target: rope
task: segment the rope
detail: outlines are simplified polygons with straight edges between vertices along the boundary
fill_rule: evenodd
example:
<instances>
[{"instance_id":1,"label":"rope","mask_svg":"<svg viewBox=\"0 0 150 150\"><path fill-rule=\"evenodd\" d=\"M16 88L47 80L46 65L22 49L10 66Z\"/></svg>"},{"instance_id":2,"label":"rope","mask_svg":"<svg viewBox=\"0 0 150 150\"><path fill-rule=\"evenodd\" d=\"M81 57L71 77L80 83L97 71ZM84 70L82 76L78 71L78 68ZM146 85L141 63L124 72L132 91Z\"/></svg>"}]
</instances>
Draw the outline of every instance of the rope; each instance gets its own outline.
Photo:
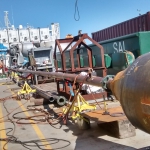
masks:
<instances>
[{"instance_id":1,"label":"rope","mask_svg":"<svg viewBox=\"0 0 150 150\"><path fill-rule=\"evenodd\" d=\"M80 15L78 7L78 0L76 0L75 4L75 8L74 17L75 21L79 21L80 19ZM77 13L77 18L76 16Z\"/></svg>"},{"instance_id":2,"label":"rope","mask_svg":"<svg viewBox=\"0 0 150 150\"><path fill-rule=\"evenodd\" d=\"M91 90L90 86L88 84L88 87L92 95L92 96L96 103L99 107L101 110L102 108L97 101L92 91Z\"/></svg>"}]
</instances>

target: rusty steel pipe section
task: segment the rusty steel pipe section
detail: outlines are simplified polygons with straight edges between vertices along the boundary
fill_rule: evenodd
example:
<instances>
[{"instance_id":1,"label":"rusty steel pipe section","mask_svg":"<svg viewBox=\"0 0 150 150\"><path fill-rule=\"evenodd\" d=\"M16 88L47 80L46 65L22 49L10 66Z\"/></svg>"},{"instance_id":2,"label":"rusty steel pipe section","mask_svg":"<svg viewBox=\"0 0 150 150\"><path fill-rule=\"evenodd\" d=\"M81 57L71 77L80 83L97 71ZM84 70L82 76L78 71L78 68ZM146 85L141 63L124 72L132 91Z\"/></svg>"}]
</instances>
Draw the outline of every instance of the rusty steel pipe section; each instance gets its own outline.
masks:
<instances>
[{"instance_id":1,"label":"rusty steel pipe section","mask_svg":"<svg viewBox=\"0 0 150 150\"><path fill-rule=\"evenodd\" d=\"M142 130L148 133L150 133L150 53L146 53L148 54L143 55L138 58L125 70L119 73L115 76L114 80L109 81L107 86L109 87L115 96L120 102L125 113L127 117L133 125Z\"/></svg>"},{"instance_id":2,"label":"rusty steel pipe section","mask_svg":"<svg viewBox=\"0 0 150 150\"><path fill-rule=\"evenodd\" d=\"M74 81L76 78L76 82L81 83L83 83L95 86L102 87L103 85L102 81L103 79L103 78L95 76L90 77L92 78L84 76L75 74L71 74L58 72L51 72L35 71L28 70L16 69L10 69L13 71L23 73L28 73L36 75L45 76L52 78L60 79L64 79L62 80L66 79L70 81Z\"/></svg>"}]
</instances>

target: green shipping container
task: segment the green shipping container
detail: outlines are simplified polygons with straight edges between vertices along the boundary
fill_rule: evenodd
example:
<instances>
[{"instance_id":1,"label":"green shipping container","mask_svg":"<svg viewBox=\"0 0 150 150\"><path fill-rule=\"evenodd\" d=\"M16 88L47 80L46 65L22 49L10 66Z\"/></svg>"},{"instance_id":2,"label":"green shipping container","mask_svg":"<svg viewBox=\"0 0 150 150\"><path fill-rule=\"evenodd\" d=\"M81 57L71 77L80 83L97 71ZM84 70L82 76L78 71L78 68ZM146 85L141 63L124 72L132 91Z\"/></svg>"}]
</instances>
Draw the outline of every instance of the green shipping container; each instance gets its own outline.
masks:
<instances>
[{"instance_id":1,"label":"green shipping container","mask_svg":"<svg viewBox=\"0 0 150 150\"><path fill-rule=\"evenodd\" d=\"M100 44L104 47L105 53L106 54L110 54L124 52L126 50L131 51L134 55L136 59L139 56L148 52L150 52L150 32L148 31L146 32L139 32L132 34L108 40L100 42Z\"/></svg>"},{"instance_id":2,"label":"green shipping container","mask_svg":"<svg viewBox=\"0 0 150 150\"><path fill-rule=\"evenodd\" d=\"M124 52L129 51L133 53L135 58L143 54L150 52L150 32L149 31L145 32L138 32L133 34L127 35L112 39L100 42L99 43L103 46L104 50L104 53L111 57L111 65L107 65L106 60L105 58L105 64L108 69L107 70L107 74L109 74L114 75L120 71L124 70L125 68L133 62L133 60L129 54L126 54L125 56ZM92 49L92 53L95 58L96 58L94 64L99 64L100 67L99 61L100 63L101 57L99 54L99 50L96 45L91 44L90 46ZM100 72L98 70L97 74L100 76L101 76ZM129 60L126 60L127 59Z\"/></svg>"}]
</instances>

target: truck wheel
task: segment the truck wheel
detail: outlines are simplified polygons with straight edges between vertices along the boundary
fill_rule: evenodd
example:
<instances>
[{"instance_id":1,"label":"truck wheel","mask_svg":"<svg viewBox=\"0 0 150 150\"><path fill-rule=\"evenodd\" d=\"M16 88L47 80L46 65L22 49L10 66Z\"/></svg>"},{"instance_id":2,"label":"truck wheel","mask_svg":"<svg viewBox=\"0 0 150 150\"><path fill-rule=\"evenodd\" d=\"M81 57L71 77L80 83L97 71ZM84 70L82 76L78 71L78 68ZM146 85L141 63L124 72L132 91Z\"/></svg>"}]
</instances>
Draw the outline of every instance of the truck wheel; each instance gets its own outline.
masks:
<instances>
[{"instance_id":1,"label":"truck wheel","mask_svg":"<svg viewBox=\"0 0 150 150\"><path fill-rule=\"evenodd\" d=\"M56 101L59 106L64 106L66 103L66 98L63 96L59 96Z\"/></svg>"},{"instance_id":2,"label":"truck wheel","mask_svg":"<svg viewBox=\"0 0 150 150\"><path fill-rule=\"evenodd\" d=\"M90 120L88 118L82 117L84 118L78 117L77 118L77 124L79 128L79 129L84 130L86 130L90 128Z\"/></svg>"}]
</instances>

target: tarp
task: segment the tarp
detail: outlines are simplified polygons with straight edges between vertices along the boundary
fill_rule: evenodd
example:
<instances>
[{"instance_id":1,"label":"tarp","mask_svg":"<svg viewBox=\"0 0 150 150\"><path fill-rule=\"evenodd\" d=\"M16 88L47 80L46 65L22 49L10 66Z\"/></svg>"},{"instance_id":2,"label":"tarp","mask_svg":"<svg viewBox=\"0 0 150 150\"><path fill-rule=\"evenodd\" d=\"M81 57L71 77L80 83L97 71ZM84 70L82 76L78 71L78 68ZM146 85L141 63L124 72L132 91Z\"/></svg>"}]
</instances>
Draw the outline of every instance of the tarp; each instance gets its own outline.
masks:
<instances>
[{"instance_id":1,"label":"tarp","mask_svg":"<svg viewBox=\"0 0 150 150\"><path fill-rule=\"evenodd\" d=\"M29 61L28 57L24 57L24 62L22 66L26 65Z\"/></svg>"},{"instance_id":2,"label":"tarp","mask_svg":"<svg viewBox=\"0 0 150 150\"><path fill-rule=\"evenodd\" d=\"M8 48L1 43L0 44L0 55L6 55L7 53Z\"/></svg>"}]
</instances>

